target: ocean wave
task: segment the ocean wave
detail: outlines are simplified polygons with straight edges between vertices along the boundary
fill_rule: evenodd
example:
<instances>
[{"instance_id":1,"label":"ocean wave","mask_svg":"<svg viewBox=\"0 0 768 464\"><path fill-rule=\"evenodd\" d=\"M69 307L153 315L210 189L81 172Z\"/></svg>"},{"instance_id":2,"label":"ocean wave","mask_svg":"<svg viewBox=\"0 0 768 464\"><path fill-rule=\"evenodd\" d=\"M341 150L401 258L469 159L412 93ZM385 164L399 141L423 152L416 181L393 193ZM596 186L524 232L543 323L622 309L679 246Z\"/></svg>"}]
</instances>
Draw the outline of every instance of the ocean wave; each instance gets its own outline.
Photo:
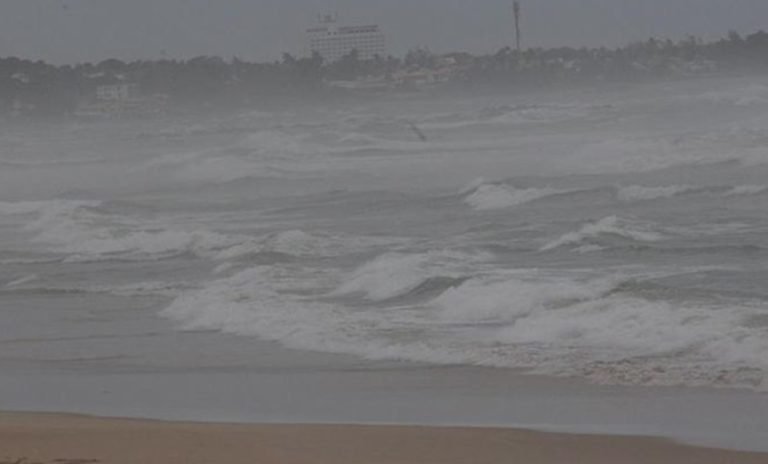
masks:
<instances>
[{"instance_id":1,"label":"ocean wave","mask_svg":"<svg viewBox=\"0 0 768 464\"><path fill-rule=\"evenodd\" d=\"M757 313L760 308L709 307L691 304L645 299L617 293L602 298L587 300L552 311L534 311L497 333L496 343L545 347L549 351L559 353L559 360L544 354L546 367L538 371L567 375L577 375L608 383L621 383L651 385L700 384L768 388L768 343L765 328L747 326L748 315ZM735 374L744 369L754 370L752 378L738 380Z\"/></svg>"},{"instance_id":2,"label":"ocean wave","mask_svg":"<svg viewBox=\"0 0 768 464\"><path fill-rule=\"evenodd\" d=\"M32 242L47 245L48 251L65 257L24 260L6 260L7 263L72 262L156 260L174 257L188 253L199 257L220 260L245 260L256 255L268 255L280 262L281 257L328 257L360 252L402 243L403 239L388 237L335 235L291 230L256 236L229 234L167 222L150 221L109 213L109 207L100 202L88 202L58 200L47 202L0 203L0 213L30 216L23 224Z\"/></svg>"},{"instance_id":3,"label":"ocean wave","mask_svg":"<svg viewBox=\"0 0 768 464\"><path fill-rule=\"evenodd\" d=\"M69 235L51 238L50 231L45 232L45 237L37 240L57 245L56 251L71 255L64 261L73 262L119 259L163 259L186 253L203 256L232 245L235 239L219 233L202 230L177 230L113 232L106 230L92 230L83 232L79 231Z\"/></svg>"},{"instance_id":4,"label":"ocean wave","mask_svg":"<svg viewBox=\"0 0 768 464\"><path fill-rule=\"evenodd\" d=\"M670 186L649 187L643 186L632 186L622 187L617 190L617 198L622 202L628 202L645 201L670 198L692 191L694 187L682 185L674 185Z\"/></svg>"},{"instance_id":5,"label":"ocean wave","mask_svg":"<svg viewBox=\"0 0 768 464\"><path fill-rule=\"evenodd\" d=\"M77 201L73 200L55 199L57 200L39 201L5 202L0 201L0 214L13 215L19 215L38 214L44 216L52 216L67 213L77 209L90 207L94 208L101 205L101 201Z\"/></svg>"},{"instance_id":6,"label":"ocean wave","mask_svg":"<svg viewBox=\"0 0 768 464\"><path fill-rule=\"evenodd\" d=\"M430 300L409 306L391 298L412 290L425 281L414 274L404 279L390 272L373 274L394 279L391 284L375 278L351 279L350 291L362 291L375 301L391 301L395 305L349 306L342 300L334 301L319 281L322 271L284 266L258 266L210 283L204 288L181 293L161 314L179 322L184 330L213 330L276 341L293 348L351 354L370 359L394 359L441 364L462 364L524 368L542 374L582 376L598 382L649 385L703 384L768 389L768 326L748 323L763 310L743 303L650 300L632 292L628 277L598 278L580 275L557 275L522 270L477 277L453 283ZM396 266L380 264L372 265L389 269L418 269L422 261L416 258L386 257L381 262L398 262ZM301 281L301 292L295 287Z\"/></svg>"},{"instance_id":7,"label":"ocean wave","mask_svg":"<svg viewBox=\"0 0 768 464\"><path fill-rule=\"evenodd\" d=\"M9 282L4 285L5 288L11 288L20 286L38 280L39 276L35 274L31 274L16 278Z\"/></svg>"},{"instance_id":8,"label":"ocean wave","mask_svg":"<svg viewBox=\"0 0 768 464\"><path fill-rule=\"evenodd\" d=\"M184 292L161 312L163 316L179 322L184 330L215 330L239 335L258 336L267 340L278 341L293 348L335 352L343 352L365 336L365 331L360 329L367 317L365 312L350 313L332 304L313 301L301 296L290 296L289 291L305 288L315 275L307 275L306 271L293 269L292 272L273 266L258 266L240 271L231 276L211 282L203 289Z\"/></svg>"},{"instance_id":9,"label":"ocean wave","mask_svg":"<svg viewBox=\"0 0 768 464\"><path fill-rule=\"evenodd\" d=\"M440 319L456 322L482 322L487 321L512 323L519 318L529 315L536 311L563 307L582 301L596 299L616 288L616 283L610 280L586 282L564 279L549 279L544 276L528 275L522 277L510 276L497 276L493 278L475 278L447 290L433 301L432 305L440 309Z\"/></svg>"},{"instance_id":10,"label":"ocean wave","mask_svg":"<svg viewBox=\"0 0 768 464\"><path fill-rule=\"evenodd\" d=\"M760 185L716 186L668 185L653 186L633 185L568 190L545 187L518 188L505 182L493 183L480 178L469 184L459 192L464 198L464 202L476 210L480 211L511 208L550 197L582 194L611 192L620 203L636 203L670 199L683 196L689 197L711 196L727 198L753 196L768 193L768 186Z\"/></svg>"},{"instance_id":11,"label":"ocean wave","mask_svg":"<svg viewBox=\"0 0 768 464\"><path fill-rule=\"evenodd\" d=\"M142 282L129 284L108 286L86 285L58 285L45 283L37 276L30 276L26 278L21 278L0 288L1 293L45 295L50 294L108 294L118 296L133 297L156 296L171 298L177 297L184 292L196 288L194 285L188 283L154 282Z\"/></svg>"},{"instance_id":12,"label":"ocean wave","mask_svg":"<svg viewBox=\"0 0 768 464\"><path fill-rule=\"evenodd\" d=\"M162 169L170 171L170 175L179 180L224 183L246 178L265 176L270 177L303 177L312 172L325 170L323 151L318 144L310 144L305 140L307 136L300 136L277 130L263 130L250 133L223 147L207 151L197 151L168 153L145 162L133 169L136 171L144 171Z\"/></svg>"},{"instance_id":13,"label":"ocean wave","mask_svg":"<svg viewBox=\"0 0 768 464\"><path fill-rule=\"evenodd\" d=\"M239 143L240 146L256 153L270 156L293 155L305 153L307 149L305 142L306 136L300 136L277 130L260 130L247 135Z\"/></svg>"},{"instance_id":14,"label":"ocean wave","mask_svg":"<svg viewBox=\"0 0 768 464\"><path fill-rule=\"evenodd\" d=\"M465 253L446 251L431 252L414 254L396 253L388 253L380 256L358 268L338 287L334 294L339 295L362 294L368 299L374 301L383 301L402 296L436 279L446 279L450 281L457 281L463 278L469 263L478 263L488 259L489 255L472 255Z\"/></svg>"},{"instance_id":15,"label":"ocean wave","mask_svg":"<svg viewBox=\"0 0 768 464\"><path fill-rule=\"evenodd\" d=\"M50 251L67 255L64 261L71 262L110 259L142 258L153 257L159 258L189 252L200 254L233 246L235 238L218 233L202 230L187 230L171 226L161 227L143 225L128 218L108 214L98 209L103 203L95 201L52 200L54 201L7 203L0 204L0 213L14 214L37 215L34 219L28 221L25 225L26 231L34 233L31 242L49 245Z\"/></svg>"},{"instance_id":16,"label":"ocean wave","mask_svg":"<svg viewBox=\"0 0 768 464\"><path fill-rule=\"evenodd\" d=\"M526 104L489 106L476 110L459 113L436 114L426 116L421 119L421 127L437 130L447 130L484 125L517 125L535 123L564 121L588 115L598 110L604 110L610 107L578 103L565 103L561 104L532 105Z\"/></svg>"},{"instance_id":17,"label":"ocean wave","mask_svg":"<svg viewBox=\"0 0 768 464\"><path fill-rule=\"evenodd\" d=\"M724 196L728 197L737 196L745 196L760 195L768 192L768 186L762 185L743 185L737 186L731 188L724 193Z\"/></svg>"},{"instance_id":18,"label":"ocean wave","mask_svg":"<svg viewBox=\"0 0 768 464\"><path fill-rule=\"evenodd\" d=\"M719 139L710 137L680 136L676 137L647 138L643 137L626 137L606 138L587 142L581 146L575 147L569 155L565 157L554 166L556 172L564 175L573 174L616 174L638 172L643 173L685 166L694 167L722 165L728 163L751 165L765 164L766 159L761 148L739 145L734 141L728 141L727 148L712 149L712 145Z\"/></svg>"},{"instance_id":19,"label":"ocean wave","mask_svg":"<svg viewBox=\"0 0 768 464\"><path fill-rule=\"evenodd\" d=\"M615 216L609 216L598 221L586 224L576 231L567 233L541 247L540 251L549 251L568 246L600 245L600 239L604 237L615 237L640 242L656 242L664 239L664 235L647 224L636 221L631 221Z\"/></svg>"},{"instance_id":20,"label":"ocean wave","mask_svg":"<svg viewBox=\"0 0 768 464\"><path fill-rule=\"evenodd\" d=\"M698 94L677 97L677 99L688 101L698 101L721 104L730 104L743 107L761 104L768 103L768 86L762 85L755 84L726 90L710 91Z\"/></svg>"},{"instance_id":21,"label":"ocean wave","mask_svg":"<svg viewBox=\"0 0 768 464\"><path fill-rule=\"evenodd\" d=\"M618 187L616 194L618 200L626 203L664 199L672 198L683 195L705 195L725 197L751 196L764 194L768 191L768 186L757 185L720 186L698 187L687 185L651 186L632 185L634 186Z\"/></svg>"},{"instance_id":22,"label":"ocean wave","mask_svg":"<svg viewBox=\"0 0 768 464\"><path fill-rule=\"evenodd\" d=\"M74 166L101 163L108 162L109 158L97 157L85 157L83 158L77 158L50 160L16 159L0 159L0 166L5 166L13 168L44 168L51 167Z\"/></svg>"},{"instance_id":23,"label":"ocean wave","mask_svg":"<svg viewBox=\"0 0 768 464\"><path fill-rule=\"evenodd\" d=\"M14 258L4 259L0 260L0 265L24 265L45 264L49 264L60 263L64 260L60 257L54 258Z\"/></svg>"},{"instance_id":24,"label":"ocean wave","mask_svg":"<svg viewBox=\"0 0 768 464\"><path fill-rule=\"evenodd\" d=\"M500 184L483 184L475 187L472 191L467 193L464 201L476 210L490 210L510 208L554 195L560 194L564 192L549 188L535 188L519 189L512 186Z\"/></svg>"},{"instance_id":25,"label":"ocean wave","mask_svg":"<svg viewBox=\"0 0 768 464\"><path fill-rule=\"evenodd\" d=\"M402 239L391 237L381 237L334 235L318 233L310 233L300 230L289 230L280 232L268 234L262 237L248 239L222 250L215 255L215 259L222 261L230 260L245 259L257 256L268 256L273 259L279 260L286 257L331 257L367 251L379 247L395 245L401 243Z\"/></svg>"}]
</instances>

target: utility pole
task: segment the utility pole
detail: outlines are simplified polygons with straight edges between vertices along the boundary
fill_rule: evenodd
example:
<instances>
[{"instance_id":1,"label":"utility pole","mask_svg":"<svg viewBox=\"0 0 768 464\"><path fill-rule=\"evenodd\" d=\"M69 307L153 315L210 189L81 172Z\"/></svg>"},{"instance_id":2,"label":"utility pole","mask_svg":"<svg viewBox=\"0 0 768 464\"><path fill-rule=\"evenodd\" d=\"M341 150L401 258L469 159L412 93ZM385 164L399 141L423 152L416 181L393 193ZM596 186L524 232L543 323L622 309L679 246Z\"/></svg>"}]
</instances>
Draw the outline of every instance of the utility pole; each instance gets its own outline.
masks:
<instances>
[{"instance_id":1,"label":"utility pole","mask_svg":"<svg viewBox=\"0 0 768 464\"><path fill-rule=\"evenodd\" d=\"M521 6L519 1L514 1L513 8L514 9L515 23L516 48L519 53L521 50L521 33L520 28L521 10Z\"/></svg>"}]
</instances>

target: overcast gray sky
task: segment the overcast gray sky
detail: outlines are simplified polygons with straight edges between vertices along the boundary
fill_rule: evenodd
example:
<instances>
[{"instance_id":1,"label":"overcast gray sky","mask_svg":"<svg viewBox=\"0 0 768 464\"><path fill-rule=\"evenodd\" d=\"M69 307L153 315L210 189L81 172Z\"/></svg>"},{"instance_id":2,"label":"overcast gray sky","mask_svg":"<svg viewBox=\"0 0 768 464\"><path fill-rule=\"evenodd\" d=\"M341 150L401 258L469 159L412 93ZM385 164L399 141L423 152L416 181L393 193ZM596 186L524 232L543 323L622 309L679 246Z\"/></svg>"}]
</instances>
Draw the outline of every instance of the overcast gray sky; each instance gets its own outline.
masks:
<instances>
[{"instance_id":1,"label":"overcast gray sky","mask_svg":"<svg viewBox=\"0 0 768 464\"><path fill-rule=\"evenodd\" d=\"M461 50L474 52L493 51L511 42L511 0L0 0L0 56L14 55L60 63L96 60L112 57L127 59L168 57L183 58L206 54L262 60L278 58L284 50L298 55L303 52L303 31L318 13L338 10L344 23L379 23L387 34L390 53L401 54L413 46L425 46L437 52ZM617 45L652 36L677 39L689 33L708 38L723 36L731 28L745 33L768 27L768 0L522 0L525 17L523 27L525 44L530 46L585 45Z\"/></svg>"}]
</instances>

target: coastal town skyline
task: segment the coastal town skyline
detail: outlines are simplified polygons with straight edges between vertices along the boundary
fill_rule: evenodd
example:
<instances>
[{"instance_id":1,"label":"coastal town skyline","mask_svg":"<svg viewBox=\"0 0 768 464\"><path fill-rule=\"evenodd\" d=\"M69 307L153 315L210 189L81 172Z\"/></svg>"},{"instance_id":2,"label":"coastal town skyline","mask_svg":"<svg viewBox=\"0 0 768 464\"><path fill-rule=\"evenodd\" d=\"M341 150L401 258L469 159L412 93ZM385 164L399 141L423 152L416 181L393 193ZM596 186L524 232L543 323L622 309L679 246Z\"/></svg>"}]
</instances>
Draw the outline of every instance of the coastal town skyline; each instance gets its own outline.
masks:
<instances>
[{"instance_id":1,"label":"coastal town skyline","mask_svg":"<svg viewBox=\"0 0 768 464\"><path fill-rule=\"evenodd\" d=\"M488 52L514 43L512 1L487 0L479 4L430 0L378 3L371 0L295 0L290 2L230 0L214 4L195 0L137 0L132 2L76 0L9 0L0 5L0 56L17 56L60 64L116 58L126 60L172 58L182 59L205 54L261 61L277 60L284 52L301 55L306 51L304 31L322 11L338 11L345 24L379 24L387 37L387 52L401 56L411 48L424 47L439 53L454 51ZM590 46L617 46L651 37L679 39L689 34L708 39L720 37L730 30L744 33L760 29L768 15L768 3L757 0L735 0L727 3L710 0L678 0L635 2L623 0L586 0L579 2L560 0L523 1L524 47Z\"/></svg>"}]
</instances>

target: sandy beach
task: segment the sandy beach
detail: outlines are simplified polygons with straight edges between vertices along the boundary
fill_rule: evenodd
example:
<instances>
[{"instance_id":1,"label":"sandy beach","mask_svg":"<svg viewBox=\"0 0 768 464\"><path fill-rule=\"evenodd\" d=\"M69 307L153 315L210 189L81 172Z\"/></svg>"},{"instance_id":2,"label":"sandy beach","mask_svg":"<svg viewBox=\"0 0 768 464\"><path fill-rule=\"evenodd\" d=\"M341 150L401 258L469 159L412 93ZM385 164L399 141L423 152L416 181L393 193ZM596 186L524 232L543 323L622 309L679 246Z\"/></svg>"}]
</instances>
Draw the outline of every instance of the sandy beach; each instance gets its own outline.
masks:
<instances>
[{"instance_id":1,"label":"sandy beach","mask_svg":"<svg viewBox=\"0 0 768 464\"><path fill-rule=\"evenodd\" d=\"M85 416L5 413L0 415L0 463L49 464L79 463L150 464L240 463L283 464L401 464L503 463L550 464L650 463L657 464L763 464L768 461L768 454L750 453L685 446L661 439L637 437L620 437L554 434L502 428L461 428L318 425L238 425L183 423L97 418Z\"/></svg>"}]
</instances>

